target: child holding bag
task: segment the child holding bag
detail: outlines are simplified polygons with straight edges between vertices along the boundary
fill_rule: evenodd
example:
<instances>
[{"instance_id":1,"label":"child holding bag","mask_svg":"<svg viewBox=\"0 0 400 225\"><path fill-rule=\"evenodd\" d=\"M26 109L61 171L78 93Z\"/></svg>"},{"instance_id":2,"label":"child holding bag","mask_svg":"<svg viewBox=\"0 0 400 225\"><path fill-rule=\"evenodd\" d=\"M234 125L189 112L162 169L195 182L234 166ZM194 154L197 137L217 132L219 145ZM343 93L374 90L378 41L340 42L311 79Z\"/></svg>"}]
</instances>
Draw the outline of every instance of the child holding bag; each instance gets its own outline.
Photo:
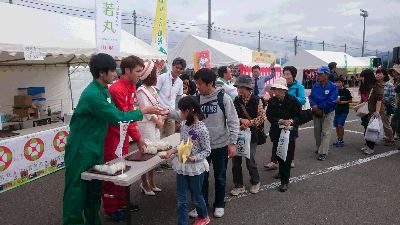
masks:
<instances>
[{"instance_id":1,"label":"child holding bag","mask_svg":"<svg viewBox=\"0 0 400 225\"><path fill-rule=\"evenodd\" d=\"M180 138L184 143L192 142L192 147L189 155L180 157L176 156L172 162L172 166L177 174L177 195L178 205L177 209L178 217L178 225L185 225L189 224L189 218L188 214L189 210L188 192L190 191L193 203L195 204L198 215L193 225L204 225L209 224L210 220L208 216L208 211L202 192L202 188L205 172L209 170L209 165L206 159L211 153L210 139L208 130L202 121L203 117L200 106L196 98L190 96L186 96L181 99L178 104L182 121L185 121L180 130L181 137ZM167 159L171 157L171 155L177 153L177 149L174 149L167 151L165 155L160 156Z\"/></svg>"}]
</instances>

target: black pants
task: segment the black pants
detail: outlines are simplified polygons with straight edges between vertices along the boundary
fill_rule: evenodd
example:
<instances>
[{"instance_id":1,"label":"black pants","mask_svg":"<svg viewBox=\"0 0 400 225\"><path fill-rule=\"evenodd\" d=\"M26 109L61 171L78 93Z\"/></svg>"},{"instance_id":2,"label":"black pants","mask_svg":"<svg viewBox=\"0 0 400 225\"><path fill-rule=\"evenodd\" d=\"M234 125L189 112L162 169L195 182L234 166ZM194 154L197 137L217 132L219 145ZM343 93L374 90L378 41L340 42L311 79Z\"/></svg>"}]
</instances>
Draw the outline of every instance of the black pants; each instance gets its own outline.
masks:
<instances>
[{"instance_id":1,"label":"black pants","mask_svg":"<svg viewBox=\"0 0 400 225\"><path fill-rule=\"evenodd\" d=\"M375 144L375 142L367 141L366 139L366 145L372 150L374 150Z\"/></svg>"},{"instance_id":2,"label":"black pants","mask_svg":"<svg viewBox=\"0 0 400 225\"><path fill-rule=\"evenodd\" d=\"M287 156L286 161L284 161L279 157L277 157L277 160L279 164L279 171L281 182L281 184L289 184L291 165L292 160L293 162L294 157L295 145L296 139L290 139L289 143ZM274 146L278 146L278 142L274 142ZM276 153L276 149L275 147L275 151Z\"/></svg>"}]
</instances>

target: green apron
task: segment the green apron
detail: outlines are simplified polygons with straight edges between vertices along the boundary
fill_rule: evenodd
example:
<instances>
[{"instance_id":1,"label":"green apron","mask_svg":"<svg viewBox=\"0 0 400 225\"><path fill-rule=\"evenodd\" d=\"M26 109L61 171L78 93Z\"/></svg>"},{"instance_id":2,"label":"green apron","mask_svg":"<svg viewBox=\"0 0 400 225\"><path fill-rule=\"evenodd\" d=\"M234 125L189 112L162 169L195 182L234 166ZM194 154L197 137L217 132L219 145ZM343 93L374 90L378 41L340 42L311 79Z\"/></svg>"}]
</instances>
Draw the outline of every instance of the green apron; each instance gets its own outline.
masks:
<instances>
[{"instance_id":1,"label":"green apron","mask_svg":"<svg viewBox=\"0 0 400 225\"><path fill-rule=\"evenodd\" d=\"M93 80L83 92L70 122L70 133L65 150L65 186L63 202L63 222L65 225L76 224L90 224L94 225L101 224L99 213L101 202L101 181L83 181L80 177L82 172L86 171L95 165L99 164L103 164L104 146L104 142L109 124L117 125L120 121L141 121L143 118L142 112L138 110L123 112L117 109L112 101L108 90L97 81ZM84 212L85 218L85 223L81 213Z\"/></svg>"}]
</instances>

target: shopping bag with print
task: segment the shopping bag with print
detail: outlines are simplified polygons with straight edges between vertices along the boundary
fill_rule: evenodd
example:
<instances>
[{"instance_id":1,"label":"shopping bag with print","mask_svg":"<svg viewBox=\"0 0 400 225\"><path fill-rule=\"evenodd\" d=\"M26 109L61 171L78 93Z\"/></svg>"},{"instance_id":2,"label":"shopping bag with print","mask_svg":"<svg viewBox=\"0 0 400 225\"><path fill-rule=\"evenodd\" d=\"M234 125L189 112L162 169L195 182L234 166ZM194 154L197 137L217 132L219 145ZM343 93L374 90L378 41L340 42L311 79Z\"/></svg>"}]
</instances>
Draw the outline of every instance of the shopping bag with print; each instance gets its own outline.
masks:
<instances>
[{"instance_id":1,"label":"shopping bag with print","mask_svg":"<svg viewBox=\"0 0 400 225\"><path fill-rule=\"evenodd\" d=\"M249 128L240 131L238 135L237 146L237 151L236 156L242 156L247 158L250 159L250 148L251 136L251 132Z\"/></svg>"},{"instance_id":2,"label":"shopping bag with print","mask_svg":"<svg viewBox=\"0 0 400 225\"><path fill-rule=\"evenodd\" d=\"M289 143L290 131L288 130L282 129L281 132L278 143L277 152L277 156L281 158L284 161L286 161L288 148Z\"/></svg>"}]
</instances>

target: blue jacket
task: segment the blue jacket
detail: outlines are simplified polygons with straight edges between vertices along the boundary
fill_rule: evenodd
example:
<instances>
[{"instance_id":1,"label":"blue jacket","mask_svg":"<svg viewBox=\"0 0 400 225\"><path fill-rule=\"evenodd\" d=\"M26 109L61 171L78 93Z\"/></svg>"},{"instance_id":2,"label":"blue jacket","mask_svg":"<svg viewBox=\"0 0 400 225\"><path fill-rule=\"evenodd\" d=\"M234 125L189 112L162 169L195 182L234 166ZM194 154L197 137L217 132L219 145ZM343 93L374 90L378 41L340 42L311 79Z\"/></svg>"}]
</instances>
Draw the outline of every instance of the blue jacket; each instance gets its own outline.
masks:
<instances>
[{"instance_id":1,"label":"blue jacket","mask_svg":"<svg viewBox=\"0 0 400 225\"><path fill-rule=\"evenodd\" d=\"M300 84L296 81L294 81L294 83L290 86L288 90L288 94L289 94L297 98L298 102L302 105L304 105L306 102L305 90L304 86Z\"/></svg>"},{"instance_id":2,"label":"blue jacket","mask_svg":"<svg viewBox=\"0 0 400 225\"><path fill-rule=\"evenodd\" d=\"M324 88L318 81L313 87L309 98L311 107L318 106L319 109L323 110L325 114L329 113L335 110L336 103L338 96L338 89L336 85L332 82L328 81Z\"/></svg>"}]
</instances>

